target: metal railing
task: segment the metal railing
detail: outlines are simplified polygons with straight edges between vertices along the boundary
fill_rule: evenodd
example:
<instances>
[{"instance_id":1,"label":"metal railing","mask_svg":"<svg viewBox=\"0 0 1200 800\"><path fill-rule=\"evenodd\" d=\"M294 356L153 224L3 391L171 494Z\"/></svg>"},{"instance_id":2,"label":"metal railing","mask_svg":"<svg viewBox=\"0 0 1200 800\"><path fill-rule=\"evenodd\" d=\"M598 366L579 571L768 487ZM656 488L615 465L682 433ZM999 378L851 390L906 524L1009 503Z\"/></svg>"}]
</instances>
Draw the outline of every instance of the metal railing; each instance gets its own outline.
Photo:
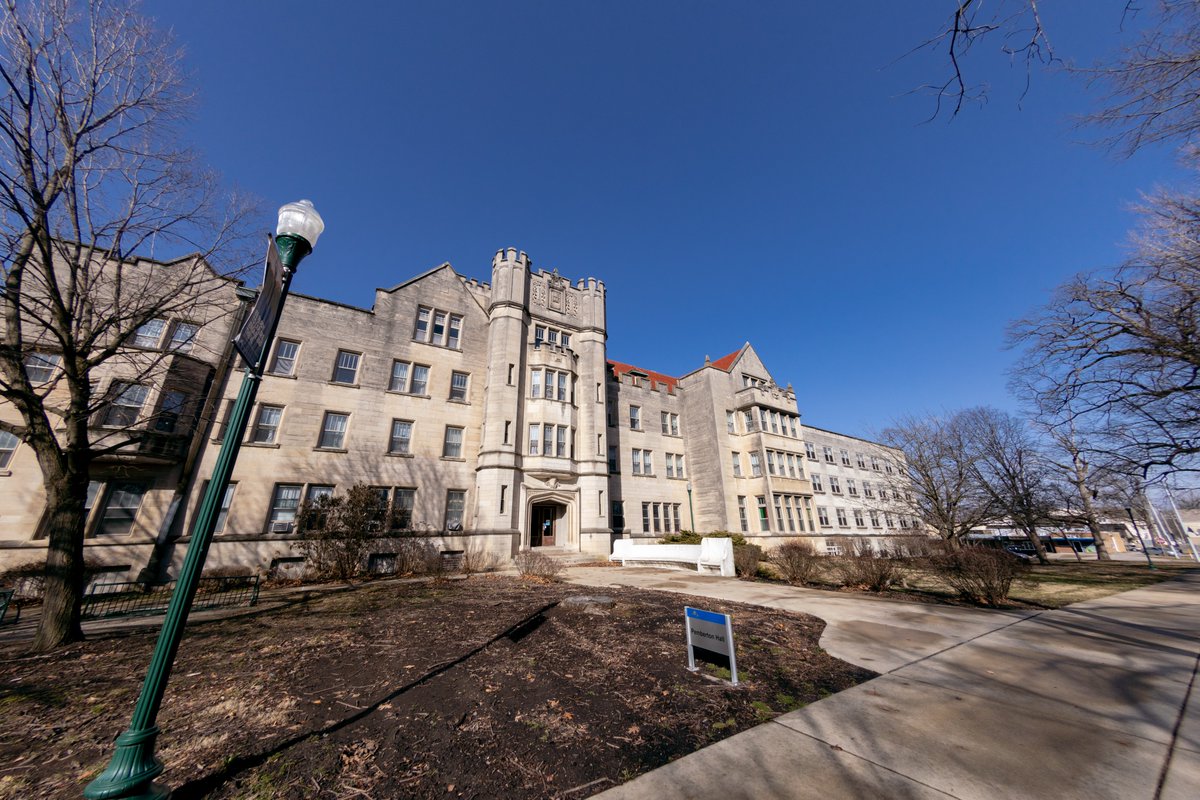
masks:
<instances>
[{"instance_id":1,"label":"metal railing","mask_svg":"<svg viewBox=\"0 0 1200 800\"><path fill-rule=\"evenodd\" d=\"M162 584L153 584L137 582L106 582L92 584L83 598L82 618L93 619L123 616L163 614L175 589L175 581ZM257 604L260 588L258 576L200 578L191 610L195 611L243 605L253 606Z\"/></svg>"}]
</instances>

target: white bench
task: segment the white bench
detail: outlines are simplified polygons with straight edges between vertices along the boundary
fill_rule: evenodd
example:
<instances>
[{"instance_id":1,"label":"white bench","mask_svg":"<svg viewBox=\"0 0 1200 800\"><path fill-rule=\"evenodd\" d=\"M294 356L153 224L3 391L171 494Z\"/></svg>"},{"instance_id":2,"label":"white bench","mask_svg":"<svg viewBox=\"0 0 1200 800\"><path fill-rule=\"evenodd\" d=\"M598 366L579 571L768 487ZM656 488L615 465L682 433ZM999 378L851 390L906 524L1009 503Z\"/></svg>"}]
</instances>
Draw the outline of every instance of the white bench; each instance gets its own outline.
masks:
<instances>
[{"instance_id":1,"label":"white bench","mask_svg":"<svg viewBox=\"0 0 1200 800\"><path fill-rule=\"evenodd\" d=\"M731 577L735 575L732 540L724 537L705 537L699 545L675 544L670 545L656 544L639 544L636 540L620 539L614 541L609 561L620 561L624 567L633 564L656 566L677 567L681 565L694 565L696 570L703 574L714 574Z\"/></svg>"}]
</instances>

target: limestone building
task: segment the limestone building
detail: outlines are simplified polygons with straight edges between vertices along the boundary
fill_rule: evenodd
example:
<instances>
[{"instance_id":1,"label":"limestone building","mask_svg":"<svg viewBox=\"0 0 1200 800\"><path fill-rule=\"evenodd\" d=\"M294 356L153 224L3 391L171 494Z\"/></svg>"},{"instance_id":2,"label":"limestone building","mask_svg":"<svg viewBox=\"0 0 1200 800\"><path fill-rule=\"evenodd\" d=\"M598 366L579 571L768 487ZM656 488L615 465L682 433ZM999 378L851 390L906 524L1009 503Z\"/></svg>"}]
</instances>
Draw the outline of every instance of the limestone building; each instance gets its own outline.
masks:
<instances>
[{"instance_id":1,"label":"limestone building","mask_svg":"<svg viewBox=\"0 0 1200 800\"><path fill-rule=\"evenodd\" d=\"M301 504L358 484L370 485L379 499L380 555L386 555L387 534L427 535L445 550L482 549L507 557L526 547L607 556L614 536L655 539L675 530L737 530L767 545L795 537L811 538L821 547L843 534L879 536L895 532L892 520L869 506L884 450L874 443L804 426L791 385L781 388L749 344L678 378L607 358L604 282L593 278L571 281L552 270L535 269L525 254L510 248L496 253L488 283L462 277L446 264L391 288L377 290L370 309L294 294L287 301L220 518L208 564L268 568L297 559ZM241 374L223 348L224 363L198 418L192 458L170 477L179 487L175 495L123 510L133 523L119 532L101 523L89 529L89 554L136 573L154 552L185 540L218 453ZM32 521L40 511L32 501L24 521L3 527L5 561L28 560L40 546ZM8 451L4 481L38 481L37 468L17 444ZM106 484L97 487L98 516L107 520L114 490ZM227 341L232 330L225 324L203 333Z\"/></svg>"}]
</instances>

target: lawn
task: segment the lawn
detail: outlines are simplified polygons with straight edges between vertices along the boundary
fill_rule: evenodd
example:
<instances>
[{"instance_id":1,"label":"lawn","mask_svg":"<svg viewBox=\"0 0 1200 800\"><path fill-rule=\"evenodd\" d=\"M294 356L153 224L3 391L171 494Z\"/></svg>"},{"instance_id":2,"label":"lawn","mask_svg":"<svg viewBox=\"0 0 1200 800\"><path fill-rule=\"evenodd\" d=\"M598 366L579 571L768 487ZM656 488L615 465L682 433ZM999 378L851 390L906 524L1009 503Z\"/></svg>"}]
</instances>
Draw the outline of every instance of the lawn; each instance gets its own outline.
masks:
<instances>
[{"instance_id":1,"label":"lawn","mask_svg":"<svg viewBox=\"0 0 1200 800\"><path fill-rule=\"evenodd\" d=\"M586 797L741 730L870 678L874 673L835 660L817 646L823 623L812 617L639 590L607 590L615 604L605 607L559 604L580 588L478 575L469 579L426 584L372 583L345 593L314 595L281 608L188 626L160 719L159 755L167 765L162 781L176 790L174 798L409 797ZM150 631L99 636L47 656L27 656L17 644L0 645L0 797L74 797L110 758L112 738L126 726L154 640ZM734 614L742 686L734 689L716 675L686 671L681 608L690 602Z\"/></svg>"},{"instance_id":2,"label":"lawn","mask_svg":"<svg viewBox=\"0 0 1200 800\"><path fill-rule=\"evenodd\" d=\"M1058 608L1074 603L1103 597L1164 581L1200 568L1195 561L1156 559L1153 572L1143 563L1125 561L1115 562L1099 562L1085 556L1083 562L1056 560L1046 565L1032 564L1026 574L1013 582L1010 594L1010 607ZM886 595L936 602L959 604L963 603L948 585L929 569L914 565L905 568L902 582L888 591ZM844 591L852 591L837 586L831 569L826 569L811 586Z\"/></svg>"}]
</instances>

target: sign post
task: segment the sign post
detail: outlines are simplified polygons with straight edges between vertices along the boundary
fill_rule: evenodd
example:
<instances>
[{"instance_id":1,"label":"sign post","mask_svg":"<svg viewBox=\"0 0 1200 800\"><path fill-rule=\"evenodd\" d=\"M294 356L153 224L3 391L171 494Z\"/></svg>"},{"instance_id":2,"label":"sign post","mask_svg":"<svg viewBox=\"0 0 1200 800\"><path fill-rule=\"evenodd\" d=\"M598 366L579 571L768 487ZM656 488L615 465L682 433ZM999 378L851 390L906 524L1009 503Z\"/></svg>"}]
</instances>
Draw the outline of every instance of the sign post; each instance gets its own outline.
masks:
<instances>
[{"instance_id":1,"label":"sign post","mask_svg":"<svg viewBox=\"0 0 1200 800\"><path fill-rule=\"evenodd\" d=\"M717 613L685 606L685 627L687 639L688 663L688 671L697 671L696 661L698 656L703 660L723 666L727 664L730 671L732 685L738 686L738 678L731 615Z\"/></svg>"}]
</instances>

